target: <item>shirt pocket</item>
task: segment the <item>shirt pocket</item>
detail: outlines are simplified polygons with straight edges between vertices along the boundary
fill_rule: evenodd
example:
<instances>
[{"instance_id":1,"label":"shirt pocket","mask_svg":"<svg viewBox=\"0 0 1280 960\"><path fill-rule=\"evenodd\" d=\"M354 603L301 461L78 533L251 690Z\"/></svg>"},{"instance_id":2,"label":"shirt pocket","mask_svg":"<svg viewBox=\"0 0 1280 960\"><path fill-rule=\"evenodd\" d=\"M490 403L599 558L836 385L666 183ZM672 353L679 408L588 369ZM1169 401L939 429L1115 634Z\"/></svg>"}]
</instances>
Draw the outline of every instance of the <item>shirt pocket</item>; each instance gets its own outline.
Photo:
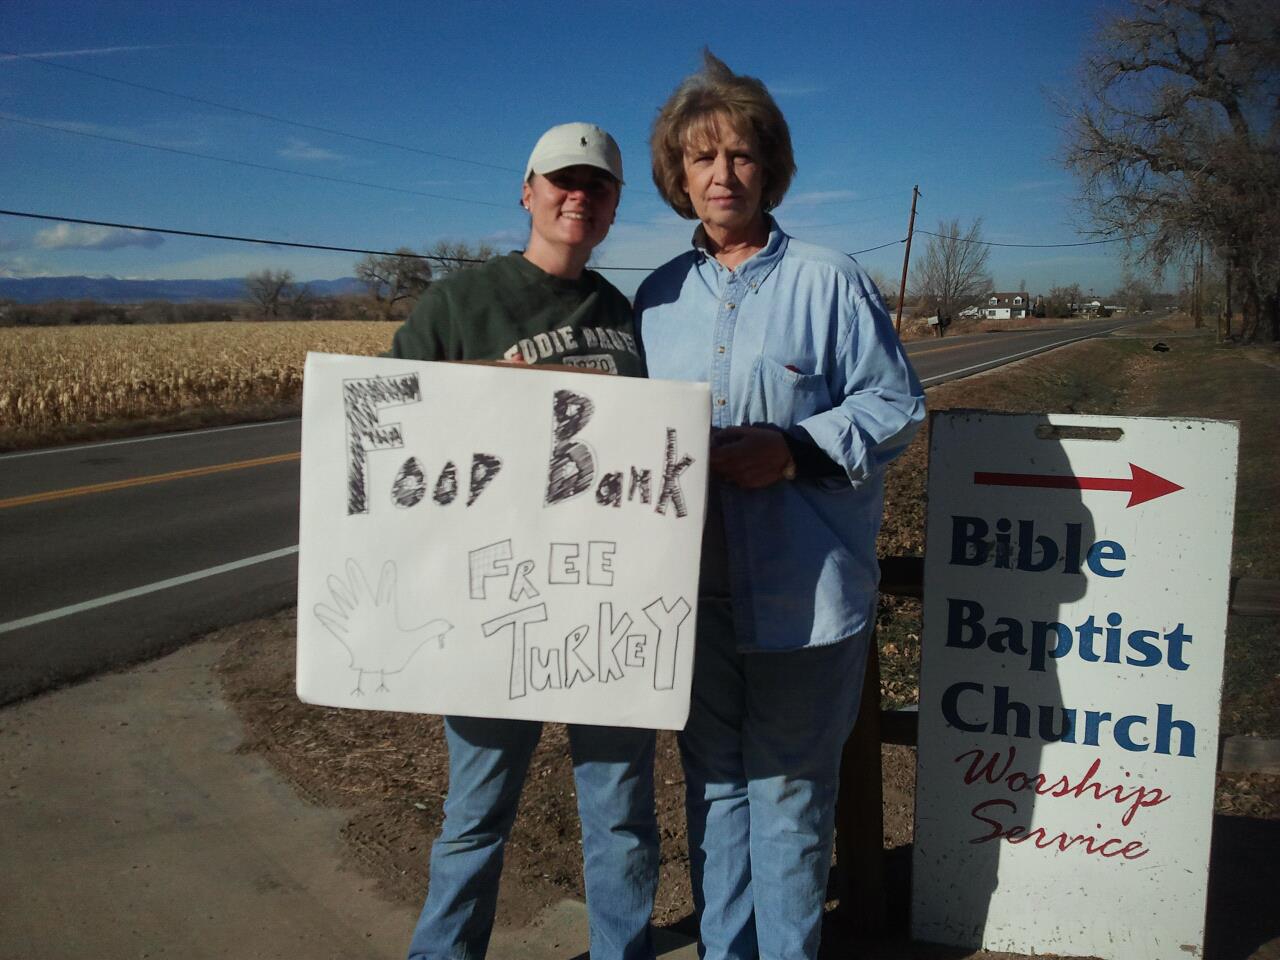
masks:
<instances>
[{"instance_id":1,"label":"shirt pocket","mask_svg":"<svg viewBox=\"0 0 1280 960\"><path fill-rule=\"evenodd\" d=\"M825 378L821 375L799 373L767 357L761 356L756 359L751 378L751 394L748 399L745 422L749 424L768 423L787 428L806 418L830 408L830 399Z\"/></svg>"}]
</instances>

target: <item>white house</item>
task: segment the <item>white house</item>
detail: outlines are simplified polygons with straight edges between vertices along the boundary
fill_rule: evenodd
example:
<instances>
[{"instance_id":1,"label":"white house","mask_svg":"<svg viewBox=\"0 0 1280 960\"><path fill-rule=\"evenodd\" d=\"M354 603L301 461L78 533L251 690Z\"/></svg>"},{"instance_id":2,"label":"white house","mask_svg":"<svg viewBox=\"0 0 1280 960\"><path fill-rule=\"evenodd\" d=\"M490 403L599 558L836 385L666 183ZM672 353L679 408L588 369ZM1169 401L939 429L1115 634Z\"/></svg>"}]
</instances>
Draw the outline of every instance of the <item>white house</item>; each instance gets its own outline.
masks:
<instances>
[{"instance_id":1,"label":"white house","mask_svg":"<svg viewBox=\"0 0 1280 960\"><path fill-rule=\"evenodd\" d=\"M1030 312L1030 298L1024 290L1018 292L993 292L988 298L984 313L986 319L1018 319L1025 318Z\"/></svg>"}]
</instances>

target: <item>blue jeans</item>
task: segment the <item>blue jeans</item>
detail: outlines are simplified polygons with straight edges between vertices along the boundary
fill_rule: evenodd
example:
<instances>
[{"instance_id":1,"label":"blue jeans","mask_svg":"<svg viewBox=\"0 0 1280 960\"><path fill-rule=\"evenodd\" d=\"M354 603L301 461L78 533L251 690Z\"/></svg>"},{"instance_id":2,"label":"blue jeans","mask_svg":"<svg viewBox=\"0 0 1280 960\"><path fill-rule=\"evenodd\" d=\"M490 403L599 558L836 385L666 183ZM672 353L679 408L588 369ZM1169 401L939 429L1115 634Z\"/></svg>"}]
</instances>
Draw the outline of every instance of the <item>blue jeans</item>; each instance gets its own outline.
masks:
<instances>
[{"instance_id":1,"label":"blue jeans","mask_svg":"<svg viewBox=\"0 0 1280 960\"><path fill-rule=\"evenodd\" d=\"M832 848L841 750L857 716L870 632L832 645L779 653L738 653L728 599L700 598L690 720L679 739L686 780L686 805L691 880L700 930L699 956L719 960L792 960L817 957Z\"/></svg>"},{"instance_id":2,"label":"blue jeans","mask_svg":"<svg viewBox=\"0 0 1280 960\"><path fill-rule=\"evenodd\" d=\"M445 721L450 777L441 833L431 849L429 891L409 948L409 960L478 960L485 956L494 920L503 855L533 751L541 735L541 722L447 716ZM650 923L658 876L658 842L653 787L654 731L570 724L568 728L583 838L584 869L592 960L653 960Z\"/></svg>"}]
</instances>

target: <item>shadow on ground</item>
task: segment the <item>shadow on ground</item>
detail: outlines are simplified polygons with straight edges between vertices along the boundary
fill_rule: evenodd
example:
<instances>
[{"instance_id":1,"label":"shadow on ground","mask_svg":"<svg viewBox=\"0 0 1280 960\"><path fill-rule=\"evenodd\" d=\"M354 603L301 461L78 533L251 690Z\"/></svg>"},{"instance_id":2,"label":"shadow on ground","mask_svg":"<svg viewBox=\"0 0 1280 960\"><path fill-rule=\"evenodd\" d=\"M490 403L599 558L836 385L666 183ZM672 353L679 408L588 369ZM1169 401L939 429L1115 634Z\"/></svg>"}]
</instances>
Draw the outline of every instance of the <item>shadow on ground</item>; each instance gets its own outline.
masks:
<instances>
[{"instance_id":1,"label":"shadow on ground","mask_svg":"<svg viewBox=\"0 0 1280 960\"><path fill-rule=\"evenodd\" d=\"M1207 919L1205 960L1269 960L1280 957L1280 821L1221 815L1214 817Z\"/></svg>"},{"instance_id":2,"label":"shadow on ground","mask_svg":"<svg viewBox=\"0 0 1280 960\"><path fill-rule=\"evenodd\" d=\"M1280 960L1280 821L1236 816L1214 816L1207 911L1205 960ZM877 938L862 937L851 930L839 910L829 912L824 928L821 960L844 960L853 956L874 960L959 960L963 958L996 956L963 949L913 943L909 940L911 845L904 845L885 851L885 882L889 911L885 936ZM683 933L694 934L691 916L678 925Z\"/></svg>"}]
</instances>

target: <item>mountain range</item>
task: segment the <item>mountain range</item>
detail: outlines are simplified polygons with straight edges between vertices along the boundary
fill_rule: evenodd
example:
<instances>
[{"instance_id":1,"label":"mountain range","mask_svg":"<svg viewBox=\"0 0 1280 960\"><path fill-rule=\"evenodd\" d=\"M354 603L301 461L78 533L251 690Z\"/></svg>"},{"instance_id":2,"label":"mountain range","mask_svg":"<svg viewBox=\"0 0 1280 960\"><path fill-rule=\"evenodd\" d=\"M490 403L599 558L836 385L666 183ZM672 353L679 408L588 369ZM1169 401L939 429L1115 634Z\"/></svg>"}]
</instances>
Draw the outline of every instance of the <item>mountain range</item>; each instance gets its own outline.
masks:
<instances>
[{"instance_id":1,"label":"mountain range","mask_svg":"<svg viewBox=\"0 0 1280 960\"><path fill-rule=\"evenodd\" d=\"M157 300L174 302L246 300L244 278L152 280L63 276L59 277L0 278L0 299L26 304L57 300L91 300L106 303L131 303ZM365 288L354 276L331 280L312 280L305 283L316 296L331 296L364 292Z\"/></svg>"}]
</instances>

